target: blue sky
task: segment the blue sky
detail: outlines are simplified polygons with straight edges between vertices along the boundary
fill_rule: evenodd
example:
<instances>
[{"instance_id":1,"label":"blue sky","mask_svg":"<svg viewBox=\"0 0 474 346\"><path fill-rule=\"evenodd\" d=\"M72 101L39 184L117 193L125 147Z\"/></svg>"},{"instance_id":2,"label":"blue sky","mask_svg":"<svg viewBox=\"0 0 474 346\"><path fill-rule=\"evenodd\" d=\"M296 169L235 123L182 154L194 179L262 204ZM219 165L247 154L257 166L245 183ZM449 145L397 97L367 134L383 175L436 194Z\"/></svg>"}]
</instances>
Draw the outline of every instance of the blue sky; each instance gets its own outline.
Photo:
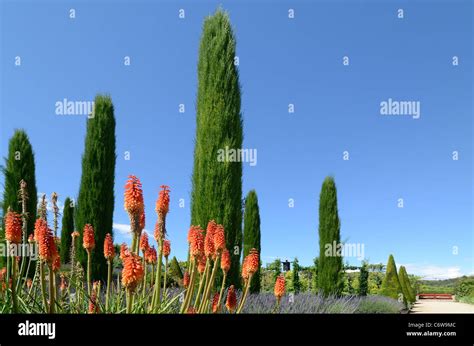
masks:
<instances>
[{"instance_id":1,"label":"blue sky","mask_svg":"<svg viewBox=\"0 0 474 346\"><path fill-rule=\"evenodd\" d=\"M149 230L155 223L154 205L161 184L171 186L171 206L167 225L174 255L185 258L190 217L190 200L197 78L197 56L203 19L220 5L229 12L237 39L244 125L244 148L257 148L258 160L254 168L244 162L243 193L255 188L260 202L263 263L271 262L275 257L292 260L296 255L302 264L310 265L318 253L318 206L320 187L326 175L334 175L337 184L342 239L364 245L364 254L372 262L386 262L389 254L394 254L397 264L405 264L409 272L433 279L473 273L473 154L472 3L468 1L179 1L1 1L0 155L6 156L8 140L15 128L25 128L35 150L38 191L50 194L55 190L63 201L66 196L77 197L80 178L86 115L55 115L55 103L64 99L91 102L97 93L109 93L114 101L117 129L116 201L114 217L116 242L129 241L128 218L123 209L123 186L129 174L136 174L143 182ZM390 99L421 102L421 118L380 115L380 102ZM288 19L288 9L295 9L295 19ZM459 160L452 161L452 151L459 151ZM130 56L131 66L124 66L124 56ZM343 56L349 56L350 66L343 66ZM404 199L404 208L397 208L398 198ZM397 18L399 8L404 9L404 19ZM295 113L288 114L289 103L294 104ZM353 265L361 263L355 258L345 259ZM459 58L459 66L452 65L453 55ZM178 18L180 8L185 10L185 19ZM343 161L343 152L347 150L351 159ZM179 113L179 104L185 104L185 113ZM124 152L129 151L132 159L124 160ZM21 57L21 66L15 66L16 56ZM74 19L69 18L71 8L76 10ZM289 208L289 199L294 199L294 208ZM178 206L182 197L185 207Z\"/></svg>"}]
</instances>

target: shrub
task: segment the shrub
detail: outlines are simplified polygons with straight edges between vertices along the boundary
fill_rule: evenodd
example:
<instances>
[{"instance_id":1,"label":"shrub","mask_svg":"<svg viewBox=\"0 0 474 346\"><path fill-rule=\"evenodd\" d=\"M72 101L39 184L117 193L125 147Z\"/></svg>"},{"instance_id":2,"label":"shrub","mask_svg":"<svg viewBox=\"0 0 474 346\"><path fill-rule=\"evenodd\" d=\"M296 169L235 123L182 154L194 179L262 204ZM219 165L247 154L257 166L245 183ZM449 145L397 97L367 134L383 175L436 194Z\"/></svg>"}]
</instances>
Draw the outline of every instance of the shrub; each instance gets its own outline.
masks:
<instances>
[{"instance_id":1,"label":"shrub","mask_svg":"<svg viewBox=\"0 0 474 346\"><path fill-rule=\"evenodd\" d=\"M243 248L244 257L249 254L250 249L254 248L261 252L260 231L260 220L258 200L255 190L251 190L248 194L245 200L244 225L244 230L243 234L244 238L243 245L244 243L244 250ZM250 287L250 292L255 293L260 291L260 264L259 268L255 274Z\"/></svg>"}]
</instances>

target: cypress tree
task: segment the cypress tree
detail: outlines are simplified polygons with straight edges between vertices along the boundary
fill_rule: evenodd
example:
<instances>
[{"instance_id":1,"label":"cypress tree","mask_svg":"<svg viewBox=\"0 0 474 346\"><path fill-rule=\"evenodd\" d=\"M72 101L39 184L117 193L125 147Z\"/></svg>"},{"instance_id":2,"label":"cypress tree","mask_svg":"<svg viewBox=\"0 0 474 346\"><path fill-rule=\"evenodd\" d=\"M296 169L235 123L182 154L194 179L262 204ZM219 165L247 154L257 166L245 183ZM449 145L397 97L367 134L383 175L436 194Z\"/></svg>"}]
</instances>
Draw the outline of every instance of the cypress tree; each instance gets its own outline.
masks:
<instances>
[{"instance_id":1,"label":"cypress tree","mask_svg":"<svg viewBox=\"0 0 474 346\"><path fill-rule=\"evenodd\" d=\"M259 208L257 195L255 190L251 190L247 195L245 201L244 224L244 257L248 255L250 250L254 248L258 250L261 254L261 246L260 221ZM255 293L260 291L260 262L259 268L252 278L250 289L250 292Z\"/></svg>"},{"instance_id":2,"label":"cypress tree","mask_svg":"<svg viewBox=\"0 0 474 346\"><path fill-rule=\"evenodd\" d=\"M33 234L37 210L37 193L35 173L35 164L34 153L30 142L28 136L24 130L15 130L15 131L9 142L8 152L8 156L5 160L5 165L2 169L4 176L4 188L2 209L3 215L6 215L9 206L14 212L22 213L21 201L18 192L20 188L20 181L24 180L28 186L26 188L28 197L27 202L27 234ZM2 217L2 226L0 232L0 239L4 239L4 222ZM5 266L5 257L0 256L0 267Z\"/></svg>"},{"instance_id":3,"label":"cypress tree","mask_svg":"<svg viewBox=\"0 0 474 346\"><path fill-rule=\"evenodd\" d=\"M299 269L300 269L298 260L296 257L293 262L292 281L293 290L295 293L299 293L301 289L301 284L299 278Z\"/></svg>"},{"instance_id":4,"label":"cypress tree","mask_svg":"<svg viewBox=\"0 0 474 346\"><path fill-rule=\"evenodd\" d=\"M317 293L319 291L318 280L318 268L319 258L317 257L313 259L314 264L313 267L313 291Z\"/></svg>"},{"instance_id":5,"label":"cypress tree","mask_svg":"<svg viewBox=\"0 0 474 346\"><path fill-rule=\"evenodd\" d=\"M390 255L388 261L385 275L383 279L380 293L385 296L387 296L395 299L399 299L399 294L404 292L402 290L397 272L396 265L394 260L393 255ZM405 296L404 299L405 302Z\"/></svg>"},{"instance_id":6,"label":"cypress tree","mask_svg":"<svg viewBox=\"0 0 474 346\"><path fill-rule=\"evenodd\" d=\"M235 151L242 148L243 134L241 112L241 100L238 69L234 63L236 43L228 14L218 9L215 14L205 18L199 51L198 72L198 87L196 108L196 130L191 200L191 224L206 227L211 218L224 226L226 234L226 245L231 254L231 267L227 276L227 286L233 284L236 288L240 288L240 260L242 244L242 162L236 159ZM217 277L216 282L220 282L221 278ZM230 153L229 157L224 153Z\"/></svg>"},{"instance_id":7,"label":"cypress tree","mask_svg":"<svg viewBox=\"0 0 474 346\"><path fill-rule=\"evenodd\" d=\"M102 252L105 235L112 232L114 201L115 164L116 160L115 147L115 125L114 108L110 96L97 95L95 99L93 116L87 120L87 131L85 139L85 149L82 159L82 174L76 208L75 223L80 236L78 251L78 257L85 269L87 262L87 255L82 246L83 229L85 224L91 224L94 229L96 246L92 253L92 280L105 280L107 276L107 264Z\"/></svg>"},{"instance_id":8,"label":"cypress tree","mask_svg":"<svg viewBox=\"0 0 474 346\"><path fill-rule=\"evenodd\" d=\"M400 266L398 275L403 294L407 301L411 303L415 302L416 298L417 297L413 295L413 290L411 287L406 270L405 266Z\"/></svg>"},{"instance_id":9,"label":"cypress tree","mask_svg":"<svg viewBox=\"0 0 474 346\"><path fill-rule=\"evenodd\" d=\"M368 264L365 260L360 268L359 285L359 295L362 296L366 296L368 292L368 281L369 275L368 268Z\"/></svg>"},{"instance_id":10,"label":"cypress tree","mask_svg":"<svg viewBox=\"0 0 474 346\"><path fill-rule=\"evenodd\" d=\"M72 201L68 196L65 200L62 220L61 237L61 241L60 252L61 262L65 264L69 263L70 259L70 251L72 239L71 235L74 230L74 206Z\"/></svg>"},{"instance_id":11,"label":"cypress tree","mask_svg":"<svg viewBox=\"0 0 474 346\"><path fill-rule=\"evenodd\" d=\"M337 295L341 294L344 286L343 275L342 276L343 261L342 256L338 255L336 247L340 246L340 223L338 214L337 199L337 191L334 179L328 176L323 182L320 195L319 212L319 246L320 252L318 266L318 287L325 296L332 294Z\"/></svg>"}]
</instances>

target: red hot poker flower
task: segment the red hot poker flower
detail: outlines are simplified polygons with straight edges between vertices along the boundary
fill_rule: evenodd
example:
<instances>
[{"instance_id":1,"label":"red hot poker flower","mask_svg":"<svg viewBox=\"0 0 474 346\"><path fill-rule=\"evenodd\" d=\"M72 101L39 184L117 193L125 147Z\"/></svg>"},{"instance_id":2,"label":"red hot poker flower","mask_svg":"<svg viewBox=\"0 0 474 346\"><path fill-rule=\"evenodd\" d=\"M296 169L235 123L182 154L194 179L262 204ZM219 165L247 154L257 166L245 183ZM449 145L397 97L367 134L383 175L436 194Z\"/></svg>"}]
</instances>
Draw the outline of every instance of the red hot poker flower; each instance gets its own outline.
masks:
<instances>
[{"instance_id":1,"label":"red hot poker flower","mask_svg":"<svg viewBox=\"0 0 474 346\"><path fill-rule=\"evenodd\" d=\"M279 302L282 297L285 293L285 278L283 275L279 275L276 280L274 288L274 294L278 302Z\"/></svg>"},{"instance_id":2,"label":"red hot poker flower","mask_svg":"<svg viewBox=\"0 0 474 346\"><path fill-rule=\"evenodd\" d=\"M222 253L222 252L226 247L225 235L224 228L222 225L217 225L215 229L214 236L214 247L216 252L218 253Z\"/></svg>"},{"instance_id":3,"label":"red hot poker flower","mask_svg":"<svg viewBox=\"0 0 474 346\"><path fill-rule=\"evenodd\" d=\"M92 226L93 225L87 224L84 226L83 237L83 246L86 250L90 251L95 248L95 245L94 230Z\"/></svg>"},{"instance_id":4,"label":"red hot poker flower","mask_svg":"<svg viewBox=\"0 0 474 346\"><path fill-rule=\"evenodd\" d=\"M237 300L235 290L233 285L231 285L228 290L226 302L226 307L230 313L233 313L235 311L237 304Z\"/></svg>"},{"instance_id":5,"label":"red hot poker flower","mask_svg":"<svg viewBox=\"0 0 474 346\"><path fill-rule=\"evenodd\" d=\"M112 261L115 255L115 250L112 237L110 233L107 233L104 242L104 256L106 260L111 261Z\"/></svg>"},{"instance_id":6,"label":"red hot poker flower","mask_svg":"<svg viewBox=\"0 0 474 346\"><path fill-rule=\"evenodd\" d=\"M5 217L5 237L8 242L13 244L17 244L21 243L22 239L22 220L21 215L13 211L9 208L7 213Z\"/></svg>"},{"instance_id":7,"label":"red hot poker flower","mask_svg":"<svg viewBox=\"0 0 474 346\"><path fill-rule=\"evenodd\" d=\"M133 292L142 280L144 275L144 269L140 257L133 253L130 253L130 255L126 256L124 260L124 266L122 272L122 285L127 288Z\"/></svg>"},{"instance_id":8,"label":"red hot poker flower","mask_svg":"<svg viewBox=\"0 0 474 346\"><path fill-rule=\"evenodd\" d=\"M229 251L226 249L224 249L221 256L221 268L224 273L226 273L229 271L231 264L231 259Z\"/></svg>"},{"instance_id":9,"label":"red hot poker flower","mask_svg":"<svg viewBox=\"0 0 474 346\"><path fill-rule=\"evenodd\" d=\"M169 210L169 204L170 200L169 193L170 191L168 186L162 184L161 189L163 189L159 192L159 196L158 199L156 203L155 210L160 218L164 218L168 212Z\"/></svg>"},{"instance_id":10,"label":"red hot poker flower","mask_svg":"<svg viewBox=\"0 0 474 346\"><path fill-rule=\"evenodd\" d=\"M129 175L127 182L125 186L124 199L124 208L131 216L140 217L140 215L144 209L144 203L143 196L142 185L140 181L137 177L133 175Z\"/></svg>"},{"instance_id":11,"label":"red hot poker flower","mask_svg":"<svg viewBox=\"0 0 474 346\"><path fill-rule=\"evenodd\" d=\"M170 254L171 249L170 246L170 241L167 239L166 238L163 242L163 256L167 259Z\"/></svg>"}]
</instances>

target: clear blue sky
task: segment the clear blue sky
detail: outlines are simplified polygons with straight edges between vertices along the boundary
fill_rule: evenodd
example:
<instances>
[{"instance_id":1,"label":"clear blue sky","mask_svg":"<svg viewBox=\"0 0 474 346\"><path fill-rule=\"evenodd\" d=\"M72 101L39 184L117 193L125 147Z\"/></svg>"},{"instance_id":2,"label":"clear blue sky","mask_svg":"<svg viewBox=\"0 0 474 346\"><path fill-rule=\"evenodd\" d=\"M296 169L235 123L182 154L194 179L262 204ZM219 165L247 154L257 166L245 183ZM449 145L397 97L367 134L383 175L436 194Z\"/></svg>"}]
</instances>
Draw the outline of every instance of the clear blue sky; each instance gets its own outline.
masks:
<instances>
[{"instance_id":1,"label":"clear blue sky","mask_svg":"<svg viewBox=\"0 0 474 346\"><path fill-rule=\"evenodd\" d=\"M449 277L473 272L473 69L473 6L471 1L183 1L178 2L123 1L1 1L1 78L0 95L1 157L6 156L8 140L16 127L26 129L35 151L38 192L58 192L60 199L78 196L86 117L81 115L55 115L56 100L92 100L97 93L110 93L114 102L117 126L116 202L114 216L116 242L129 241L127 234L121 231L129 221L123 209L123 188L128 174L135 174L143 181L149 230L155 223L154 204L161 184L171 186L171 209L167 222L174 255L185 258L190 217L190 199L196 99L198 49L203 19L221 4L230 14L237 38L244 124L244 147L258 149L257 166L244 165L243 194L255 187L260 203L263 262L296 257L307 266L318 253L318 201L322 182L326 175L334 175L337 184L342 238L348 242L365 244L365 255L372 262L386 262L389 253L394 254L397 264L406 264L408 271L428 277ZM388 99L421 101L421 117L417 120L404 116L380 116L379 104ZM398 8L404 8L405 19L397 19ZM124 56L131 56L131 66L123 66ZM350 161L341 160L345 149L350 152ZM295 19L288 19L288 8L295 9ZM295 104L295 114L288 114L288 103ZM404 209L397 208L397 198L404 198ZM341 63L345 54L351 59L348 67ZM452 66L452 56L459 56L459 66ZM459 151L459 161L452 161L452 151ZM131 161L124 161L124 151L131 151ZM76 19L69 19L70 8L76 9ZM185 19L178 19L179 8L185 9ZM185 114L178 113L179 103L185 104ZM178 208L179 198L185 198L185 208ZM21 56L21 66L15 66L15 56ZM294 208L288 208L288 199L294 199ZM458 246L459 253L453 256L453 246ZM349 263L359 264L353 257Z\"/></svg>"}]
</instances>

